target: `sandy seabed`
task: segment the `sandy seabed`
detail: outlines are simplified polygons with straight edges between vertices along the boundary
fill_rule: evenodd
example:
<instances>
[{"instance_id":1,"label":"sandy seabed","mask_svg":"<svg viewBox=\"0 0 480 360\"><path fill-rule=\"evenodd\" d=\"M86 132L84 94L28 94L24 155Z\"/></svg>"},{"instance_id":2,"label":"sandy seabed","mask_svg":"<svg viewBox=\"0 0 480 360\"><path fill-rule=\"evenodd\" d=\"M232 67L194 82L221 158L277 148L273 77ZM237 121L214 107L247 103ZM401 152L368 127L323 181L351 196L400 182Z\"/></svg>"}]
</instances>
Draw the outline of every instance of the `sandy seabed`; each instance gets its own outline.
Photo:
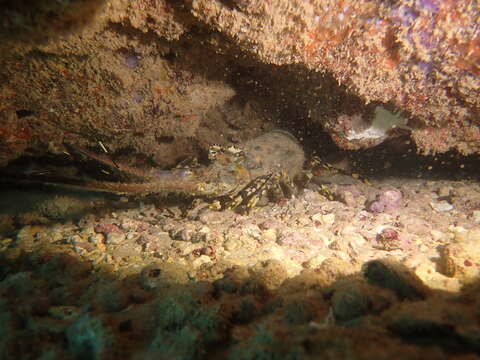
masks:
<instances>
[{"instance_id":1,"label":"sandy seabed","mask_svg":"<svg viewBox=\"0 0 480 360\"><path fill-rule=\"evenodd\" d=\"M480 260L480 185L473 181L434 180L395 178L365 181L342 178L325 180L318 176L303 190L292 198L258 207L243 215L230 210L215 211L203 200L183 201L150 198L141 200L62 190L55 188L7 187L2 190L0 229L0 315L1 321L0 351L2 359L343 359L474 359L480 356L480 341L478 279Z\"/></svg>"}]
</instances>

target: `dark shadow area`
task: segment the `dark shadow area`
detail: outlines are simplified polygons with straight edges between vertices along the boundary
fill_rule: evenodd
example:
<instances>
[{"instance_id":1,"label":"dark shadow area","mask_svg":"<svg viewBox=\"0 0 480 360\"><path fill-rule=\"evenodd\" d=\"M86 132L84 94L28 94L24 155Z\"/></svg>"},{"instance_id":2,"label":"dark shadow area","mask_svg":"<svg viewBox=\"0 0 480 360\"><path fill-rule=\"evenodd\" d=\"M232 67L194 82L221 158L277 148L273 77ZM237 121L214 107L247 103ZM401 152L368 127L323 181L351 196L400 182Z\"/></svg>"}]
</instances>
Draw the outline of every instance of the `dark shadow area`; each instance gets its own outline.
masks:
<instances>
[{"instance_id":1,"label":"dark shadow area","mask_svg":"<svg viewBox=\"0 0 480 360\"><path fill-rule=\"evenodd\" d=\"M113 269L107 265L94 265L65 248L54 252L37 249L22 249L14 244L0 253L0 317L2 321L0 343L4 359L213 359L341 359L346 357L377 359L423 358L427 359L450 358L456 355L480 355L477 319L469 315L478 302L477 283L468 291L458 294L449 294L429 289L401 265L382 259L364 264L363 273L337 277L335 281L329 281L328 268L321 266L284 281L280 287L274 289L265 275L272 269L272 263L264 264L263 268L250 269L238 267L227 268L219 280L190 279L182 266L164 263L153 264L126 274L122 271Z\"/></svg>"},{"instance_id":2,"label":"dark shadow area","mask_svg":"<svg viewBox=\"0 0 480 360\"><path fill-rule=\"evenodd\" d=\"M449 151L445 153L433 155L424 155L418 154L415 146L407 136L390 140L373 148L346 152L346 154L354 166L355 171L360 173L365 176L377 179L384 179L390 177L395 177L414 178L432 180L480 180L480 157L478 154L468 155L463 155L455 151Z\"/></svg>"}]
</instances>

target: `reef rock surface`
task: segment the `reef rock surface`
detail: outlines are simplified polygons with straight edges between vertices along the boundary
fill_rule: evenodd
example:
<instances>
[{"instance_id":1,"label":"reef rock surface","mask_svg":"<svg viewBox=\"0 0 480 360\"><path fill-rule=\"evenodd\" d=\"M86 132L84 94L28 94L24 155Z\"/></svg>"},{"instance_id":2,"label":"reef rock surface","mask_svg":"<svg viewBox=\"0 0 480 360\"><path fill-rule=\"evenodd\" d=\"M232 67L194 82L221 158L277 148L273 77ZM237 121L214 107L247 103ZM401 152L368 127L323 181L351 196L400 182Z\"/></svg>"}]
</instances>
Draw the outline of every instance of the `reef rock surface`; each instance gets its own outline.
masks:
<instances>
[{"instance_id":1,"label":"reef rock surface","mask_svg":"<svg viewBox=\"0 0 480 360\"><path fill-rule=\"evenodd\" d=\"M476 1L423 0L387 2L376 0L344 1L294 0L195 0L188 1L158 0L89 0L66 2L48 0L34 3L26 0L6 3L0 15L0 164L5 164L26 153L62 153L65 143L85 146L100 143L113 151L128 149L151 157L161 165L169 166L214 142L231 144L252 136L278 122L320 124L340 147L347 149L370 147L401 133L409 134L421 152L432 153L455 149L465 154L478 153L480 149L479 113L480 61L480 12Z\"/></svg>"}]
</instances>

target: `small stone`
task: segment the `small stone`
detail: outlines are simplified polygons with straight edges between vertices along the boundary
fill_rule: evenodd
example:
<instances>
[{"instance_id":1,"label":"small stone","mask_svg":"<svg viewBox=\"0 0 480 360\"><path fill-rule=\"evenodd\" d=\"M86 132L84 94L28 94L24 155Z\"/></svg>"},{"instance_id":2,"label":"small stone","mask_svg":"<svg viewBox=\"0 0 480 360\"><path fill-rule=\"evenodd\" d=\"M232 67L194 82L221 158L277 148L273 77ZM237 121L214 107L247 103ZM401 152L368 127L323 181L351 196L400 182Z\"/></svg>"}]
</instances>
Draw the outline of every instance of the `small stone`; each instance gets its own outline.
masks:
<instances>
[{"instance_id":1,"label":"small stone","mask_svg":"<svg viewBox=\"0 0 480 360\"><path fill-rule=\"evenodd\" d=\"M311 223L311 221L308 217L304 216L302 216L297 219L298 225L303 226L305 226Z\"/></svg>"},{"instance_id":2,"label":"small stone","mask_svg":"<svg viewBox=\"0 0 480 360\"><path fill-rule=\"evenodd\" d=\"M83 242L83 238L79 235L75 234L74 235L70 235L65 238L65 242L68 244L77 245L75 244L81 243Z\"/></svg>"},{"instance_id":3,"label":"small stone","mask_svg":"<svg viewBox=\"0 0 480 360\"><path fill-rule=\"evenodd\" d=\"M100 223L95 226L94 230L98 233L108 234L114 232L121 232L121 230L116 224L108 223Z\"/></svg>"},{"instance_id":4,"label":"small stone","mask_svg":"<svg viewBox=\"0 0 480 360\"><path fill-rule=\"evenodd\" d=\"M240 241L234 238L229 238L225 241L224 246L225 250L229 251L231 252L236 250L239 249L240 245Z\"/></svg>"},{"instance_id":5,"label":"small stone","mask_svg":"<svg viewBox=\"0 0 480 360\"><path fill-rule=\"evenodd\" d=\"M140 215L141 215L146 218L155 218L155 217L158 213L156 207L152 204L148 204L140 203ZM171 207L170 210L177 215L181 215L181 210L176 207Z\"/></svg>"},{"instance_id":6,"label":"small stone","mask_svg":"<svg viewBox=\"0 0 480 360\"><path fill-rule=\"evenodd\" d=\"M190 242L193 243L197 243L205 241L206 237L207 234L202 232L194 232L190 237Z\"/></svg>"},{"instance_id":7,"label":"small stone","mask_svg":"<svg viewBox=\"0 0 480 360\"><path fill-rule=\"evenodd\" d=\"M172 240L168 233L166 232L160 232L153 236L156 236L158 240L158 241L165 242L169 242L169 244Z\"/></svg>"},{"instance_id":8,"label":"small stone","mask_svg":"<svg viewBox=\"0 0 480 360\"><path fill-rule=\"evenodd\" d=\"M349 248L349 243L346 242L342 239L344 238L340 238L332 241L328 246L329 249L337 251L348 252Z\"/></svg>"},{"instance_id":9,"label":"small stone","mask_svg":"<svg viewBox=\"0 0 480 360\"><path fill-rule=\"evenodd\" d=\"M198 247L198 245L190 242L178 241L173 241L171 246L177 249L177 253L181 256L187 256L193 253Z\"/></svg>"},{"instance_id":10,"label":"small stone","mask_svg":"<svg viewBox=\"0 0 480 360\"><path fill-rule=\"evenodd\" d=\"M430 205L432 208L433 209L438 212L447 212L452 210L453 208L454 210L454 206L446 201L442 201L438 202L431 202Z\"/></svg>"},{"instance_id":11,"label":"small stone","mask_svg":"<svg viewBox=\"0 0 480 360\"><path fill-rule=\"evenodd\" d=\"M323 217L323 222L328 226L332 226L334 224L335 220L335 214L333 213L329 213L331 214L325 214Z\"/></svg>"},{"instance_id":12,"label":"small stone","mask_svg":"<svg viewBox=\"0 0 480 360\"><path fill-rule=\"evenodd\" d=\"M472 216L474 221L478 224L480 224L480 210L475 210L474 212L473 210Z\"/></svg>"},{"instance_id":13,"label":"small stone","mask_svg":"<svg viewBox=\"0 0 480 360\"><path fill-rule=\"evenodd\" d=\"M73 247L76 252L81 255L85 255L86 253L94 251L95 249L94 245L88 242L82 241L78 241L80 242L76 242Z\"/></svg>"},{"instance_id":14,"label":"small stone","mask_svg":"<svg viewBox=\"0 0 480 360\"><path fill-rule=\"evenodd\" d=\"M169 232L170 237L175 240L185 241L188 242L192 241L192 237L197 233L193 227L189 226L184 226L186 227L180 228L181 229L176 228L170 231Z\"/></svg>"},{"instance_id":15,"label":"small stone","mask_svg":"<svg viewBox=\"0 0 480 360\"><path fill-rule=\"evenodd\" d=\"M445 186L441 186L437 191L438 196L441 197L446 197L450 196L450 191L451 191L450 187Z\"/></svg>"},{"instance_id":16,"label":"small stone","mask_svg":"<svg viewBox=\"0 0 480 360\"><path fill-rule=\"evenodd\" d=\"M358 186L351 185L353 186L348 186L340 188L338 192L338 199L342 202L349 207L354 208L359 207L363 207L367 199L362 193Z\"/></svg>"},{"instance_id":17,"label":"small stone","mask_svg":"<svg viewBox=\"0 0 480 360\"><path fill-rule=\"evenodd\" d=\"M445 236L446 235L442 232L434 229L430 231L430 235L431 235L433 240L436 241L441 241Z\"/></svg>"},{"instance_id":18,"label":"small stone","mask_svg":"<svg viewBox=\"0 0 480 360\"><path fill-rule=\"evenodd\" d=\"M98 246L99 244L103 244L105 238L103 234L97 233L96 234L92 234L88 237L88 241Z\"/></svg>"},{"instance_id":19,"label":"small stone","mask_svg":"<svg viewBox=\"0 0 480 360\"><path fill-rule=\"evenodd\" d=\"M309 189L304 189L304 192L303 197L305 200L307 202L311 204L314 203L321 201L321 196L317 191L313 191Z\"/></svg>"},{"instance_id":20,"label":"small stone","mask_svg":"<svg viewBox=\"0 0 480 360\"><path fill-rule=\"evenodd\" d=\"M151 234L143 234L136 240L137 244L142 245L143 251L156 253L160 253L164 252L171 247L173 242L168 233L164 232L159 232L155 235Z\"/></svg>"},{"instance_id":21,"label":"small stone","mask_svg":"<svg viewBox=\"0 0 480 360\"><path fill-rule=\"evenodd\" d=\"M387 251L391 251L401 249L401 240L399 234L395 229L389 228L385 228L377 234L376 238L377 244L375 247L376 248Z\"/></svg>"},{"instance_id":22,"label":"small stone","mask_svg":"<svg viewBox=\"0 0 480 360\"><path fill-rule=\"evenodd\" d=\"M308 240L307 237L297 231L293 231L289 230L288 231L284 231L280 233L277 240L277 244L281 246L288 246L292 247L301 246L302 244L306 244Z\"/></svg>"},{"instance_id":23,"label":"small stone","mask_svg":"<svg viewBox=\"0 0 480 360\"><path fill-rule=\"evenodd\" d=\"M85 226L81 228L81 232L80 233L82 237L86 237L87 238L91 235L96 233L93 225L89 226Z\"/></svg>"},{"instance_id":24,"label":"small stone","mask_svg":"<svg viewBox=\"0 0 480 360\"><path fill-rule=\"evenodd\" d=\"M335 220L335 214L332 213L328 214L323 214L319 213L318 214L314 214L311 218L314 223L318 223L323 226L331 226L334 224Z\"/></svg>"},{"instance_id":25,"label":"small stone","mask_svg":"<svg viewBox=\"0 0 480 360\"><path fill-rule=\"evenodd\" d=\"M105 242L110 245L116 245L120 244L125 241L126 237L124 233L118 232L112 232L107 234Z\"/></svg>"},{"instance_id":26,"label":"small stone","mask_svg":"<svg viewBox=\"0 0 480 360\"><path fill-rule=\"evenodd\" d=\"M201 255L192 261L191 264L194 269L196 269L202 265L207 263L211 263L212 261L210 257L206 255Z\"/></svg>"},{"instance_id":27,"label":"small stone","mask_svg":"<svg viewBox=\"0 0 480 360\"><path fill-rule=\"evenodd\" d=\"M351 206L356 205L355 198L351 192L347 191L346 191L342 193L341 201L345 203L347 206Z\"/></svg>"},{"instance_id":28,"label":"small stone","mask_svg":"<svg viewBox=\"0 0 480 360\"><path fill-rule=\"evenodd\" d=\"M137 228L138 226L138 221L136 221L130 218L124 218L120 221L120 225L121 229L126 230L132 230Z\"/></svg>"},{"instance_id":29,"label":"small stone","mask_svg":"<svg viewBox=\"0 0 480 360\"><path fill-rule=\"evenodd\" d=\"M263 236L265 240L270 241L276 241L277 239L277 233L275 229L269 229L264 231L263 232Z\"/></svg>"},{"instance_id":30,"label":"small stone","mask_svg":"<svg viewBox=\"0 0 480 360\"><path fill-rule=\"evenodd\" d=\"M327 258L326 256L322 255L317 255L313 257L306 262L302 264L304 268L309 269L314 269L320 266Z\"/></svg>"},{"instance_id":31,"label":"small stone","mask_svg":"<svg viewBox=\"0 0 480 360\"><path fill-rule=\"evenodd\" d=\"M212 209L204 209L204 210L200 212L199 217L198 216L199 221L206 225L214 225L224 223L224 222L229 220L235 216L234 212L230 210L226 210L221 212L210 210Z\"/></svg>"},{"instance_id":32,"label":"small stone","mask_svg":"<svg viewBox=\"0 0 480 360\"><path fill-rule=\"evenodd\" d=\"M269 219L260 223L259 226L260 229L265 230L279 228L280 226L280 222L274 219Z\"/></svg>"},{"instance_id":33,"label":"small stone","mask_svg":"<svg viewBox=\"0 0 480 360\"><path fill-rule=\"evenodd\" d=\"M125 243L120 246L116 247L111 253L112 256L116 259L128 259L139 254L138 253L137 247L139 247L131 243Z\"/></svg>"},{"instance_id":34,"label":"small stone","mask_svg":"<svg viewBox=\"0 0 480 360\"><path fill-rule=\"evenodd\" d=\"M105 259L105 263L108 264L113 264L114 260L113 262L113 258L112 255L108 254L106 254Z\"/></svg>"},{"instance_id":35,"label":"small stone","mask_svg":"<svg viewBox=\"0 0 480 360\"><path fill-rule=\"evenodd\" d=\"M356 233L352 233L350 234L343 235L343 237L345 241L350 243L352 248L357 249L355 248L360 247L366 245L367 241L363 235Z\"/></svg>"},{"instance_id":36,"label":"small stone","mask_svg":"<svg viewBox=\"0 0 480 360\"><path fill-rule=\"evenodd\" d=\"M429 250L429 247L426 245L422 243L419 246L419 251L425 253ZM422 240L420 239L419 238L416 242L418 246L418 242Z\"/></svg>"},{"instance_id":37,"label":"small stone","mask_svg":"<svg viewBox=\"0 0 480 360\"><path fill-rule=\"evenodd\" d=\"M257 248L258 242L248 236L244 235L240 235L239 237L233 237L227 238L224 244L224 248L228 251L234 253L240 252L244 253L253 252Z\"/></svg>"},{"instance_id":38,"label":"small stone","mask_svg":"<svg viewBox=\"0 0 480 360\"><path fill-rule=\"evenodd\" d=\"M380 213L385 212L389 213L394 212L404 207L403 196L402 192L398 190L394 189L383 189L377 196L375 201L369 205L369 211L373 213Z\"/></svg>"},{"instance_id":39,"label":"small stone","mask_svg":"<svg viewBox=\"0 0 480 360\"><path fill-rule=\"evenodd\" d=\"M90 227L92 227L96 220L95 216L91 214L90 214L82 217L78 222L78 226L83 230L83 228Z\"/></svg>"}]
</instances>

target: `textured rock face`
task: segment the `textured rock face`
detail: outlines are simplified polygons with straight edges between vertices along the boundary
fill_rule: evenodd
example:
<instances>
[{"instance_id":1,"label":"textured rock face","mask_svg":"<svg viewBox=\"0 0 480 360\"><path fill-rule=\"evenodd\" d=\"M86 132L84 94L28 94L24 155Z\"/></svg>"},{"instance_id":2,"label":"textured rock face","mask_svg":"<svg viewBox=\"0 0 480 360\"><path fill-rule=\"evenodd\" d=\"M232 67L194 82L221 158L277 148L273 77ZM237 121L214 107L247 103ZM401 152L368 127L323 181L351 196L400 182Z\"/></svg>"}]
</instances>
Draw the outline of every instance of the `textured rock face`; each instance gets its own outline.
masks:
<instances>
[{"instance_id":1,"label":"textured rock face","mask_svg":"<svg viewBox=\"0 0 480 360\"><path fill-rule=\"evenodd\" d=\"M277 120L284 107L302 114L296 121L312 120L322 125L340 147L352 149L374 146L397 131L397 123L391 122L389 127L377 127L381 116L400 119L402 131L409 133L422 152L442 152L454 148L466 154L480 151L479 131L480 43L479 10L475 1L420 0L389 3L380 1L258 0L195 0L184 2L162 0L110 1L80 0L67 3L52 1L33 3L26 1L8 3L1 13L0 46L0 164L7 163L27 150L61 152L63 142L90 144L100 141L112 150L129 148L152 157L162 165L170 165L183 156L194 154L206 143L223 142L224 127L237 130L235 136L246 137L265 126L260 118L259 99L247 93L239 94L238 84L265 83L263 103L269 103L267 118ZM239 67L252 75L251 79L238 72Z\"/></svg>"},{"instance_id":2,"label":"textured rock face","mask_svg":"<svg viewBox=\"0 0 480 360\"><path fill-rule=\"evenodd\" d=\"M192 3L194 15L211 25L216 29L227 34L246 51L252 51L264 61L275 64L301 63L314 70L331 72L340 83L349 87L368 103L374 101L389 103L411 115L418 123L412 122L413 138L424 151L444 151L453 146L463 152L478 152L479 131L478 124L480 99L476 90L480 85L480 34L478 5L473 1L458 2L435 0L398 1L394 3L375 1L321 1L315 0L281 1L232 1L231 8L220 1L197 0ZM348 138L344 135L341 140L348 142Z\"/></svg>"},{"instance_id":3,"label":"textured rock face","mask_svg":"<svg viewBox=\"0 0 480 360\"><path fill-rule=\"evenodd\" d=\"M69 14L79 16L69 24L59 21L51 25L43 10L46 5L38 5L37 21L47 27L42 35L27 22L36 5L21 3L2 14L3 20L16 17L27 23L23 26L14 23L0 34L3 39L0 60L0 124L1 134L0 147L5 150L0 156L0 163L5 163L19 156L29 147L40 154L47 144L49 152L62 153L64 143L91 145L101 140L111 151L127 148L152 157L161 164L170 166L185 156L195 154L199 145L193 140L204 116L211 108L223 104L235 95L235 91L223 81L223 74L204 74L200 67L189 66L176 60L176 52L167 40L177 39L183 33L183 25L174 21L166 3L116 1L112 2L73 2L74 9L57 9L58 16ZM52 34L57 27L59 35ZM85 6L92 11L83 12ZM16 118L20 125L12 124Z\"/></svg>"}]
</instances>

